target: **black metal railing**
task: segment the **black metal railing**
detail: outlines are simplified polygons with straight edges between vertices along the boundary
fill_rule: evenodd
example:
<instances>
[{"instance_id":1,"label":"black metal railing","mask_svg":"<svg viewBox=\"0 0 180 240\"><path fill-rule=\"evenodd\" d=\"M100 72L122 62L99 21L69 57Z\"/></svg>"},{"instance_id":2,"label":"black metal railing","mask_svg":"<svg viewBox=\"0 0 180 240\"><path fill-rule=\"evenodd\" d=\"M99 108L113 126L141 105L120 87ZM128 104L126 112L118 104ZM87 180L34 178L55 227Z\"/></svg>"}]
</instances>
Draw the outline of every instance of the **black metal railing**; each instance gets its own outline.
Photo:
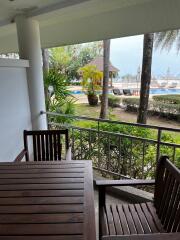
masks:
<instances>
[{"instance_id":1,"label":"black metal railing","mask_svg":"<svg viewBox=\"0 0 180 240\"><path fill-rule=\"evenodd\" d=\"M140 124L92 118L88 117L68 115L50 112L41 112L42 114L46 114L48 118L48 124L50 128L59 128L64 127L69 128L73 159L92 159L93 161L94 168L100 171L105 175L112 175L116 178L154 178L157 160L159 159L160 155L164 154L168 155L173 162L180 168L180 142L176 140L178 135L180 140L180 129L171 128ZM89 122L88 127L81 127L81 120Z\"/></svg>"}]
</instances>

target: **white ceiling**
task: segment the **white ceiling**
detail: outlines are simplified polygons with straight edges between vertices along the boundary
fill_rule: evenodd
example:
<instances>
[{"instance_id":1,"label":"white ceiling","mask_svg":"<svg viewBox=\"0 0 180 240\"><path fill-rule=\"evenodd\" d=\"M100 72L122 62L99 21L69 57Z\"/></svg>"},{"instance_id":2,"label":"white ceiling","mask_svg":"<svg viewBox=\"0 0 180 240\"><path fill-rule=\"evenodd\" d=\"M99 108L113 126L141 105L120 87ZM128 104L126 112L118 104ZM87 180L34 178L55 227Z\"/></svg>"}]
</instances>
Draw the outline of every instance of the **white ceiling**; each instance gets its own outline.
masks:
<instances>
[{"instance_id":1,"label":"white ceiling","mask_svg":"<svg viewBox=\"0 0 180 240\"><path fill-rule=\"evenodd\" d=\"M48 47L92 41L140 34L151 32L161 31L180 28L180 0L16 0L12 1L6 0L0 0L0 52L9 52L18 50L17 44L16 27L14 23L12 23L15 16L20 13L24 13L27 17L31 17L38 20L40 25L41 39L42 47Z\"/></svg>"}]
</instances>

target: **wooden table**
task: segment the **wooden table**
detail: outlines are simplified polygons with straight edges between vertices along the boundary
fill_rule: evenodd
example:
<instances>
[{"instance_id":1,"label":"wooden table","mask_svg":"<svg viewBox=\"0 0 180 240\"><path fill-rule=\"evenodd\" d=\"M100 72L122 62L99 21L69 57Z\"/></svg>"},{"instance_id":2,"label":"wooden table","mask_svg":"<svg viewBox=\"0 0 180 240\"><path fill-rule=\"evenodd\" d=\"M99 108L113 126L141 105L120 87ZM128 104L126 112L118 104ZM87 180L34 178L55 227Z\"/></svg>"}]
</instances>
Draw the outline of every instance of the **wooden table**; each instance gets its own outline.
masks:
<instances>
[{"instance_id":1,"label":"wooden table","mask_svg":"<svg viewBox=\"0 0 180 240\"><path fill-rule=\"evenodd\" d=\"M0 239L11 240L66 240L81 240L85 239L92 240L96 240L95 227L94 198L93 188L92 169L91 161L84 160L84 161L35 162L13 163L0 163Z\"/></svg>"}]
</instances>

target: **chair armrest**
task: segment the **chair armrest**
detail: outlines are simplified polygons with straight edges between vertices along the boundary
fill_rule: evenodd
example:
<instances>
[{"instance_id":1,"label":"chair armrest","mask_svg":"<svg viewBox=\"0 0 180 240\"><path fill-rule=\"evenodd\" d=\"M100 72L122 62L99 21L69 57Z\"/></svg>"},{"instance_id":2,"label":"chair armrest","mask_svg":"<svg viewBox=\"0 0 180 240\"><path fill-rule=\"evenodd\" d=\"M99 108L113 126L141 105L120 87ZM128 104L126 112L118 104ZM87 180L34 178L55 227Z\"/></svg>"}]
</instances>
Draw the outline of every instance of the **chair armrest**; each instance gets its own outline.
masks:
<instances>
[{"instance_id":1,"label":"chair armrest","mask_svg":"<svg viewBox=\"0 0 180 240\"><path fill-rule=\"evenodd\" d=\"M18 162L22 161L22 160L24 157L27 151L24 149L23 149L14 160L14 162Z\"/></svg>"},{"instance_id":2,"label":"chair armrest","mask_svg":"<svg viewBox=\"0 0 180 240\"><path fill-rule=\"evenodd\" d=\"M67 150L66 154L66 158L65 158L67 161L71 161L72 159L71 147L70 146Z\"/></svg>"},{"instance_id":3,"label":"chair armrest","mask_svg":"<svg viewBox=\"0 0 180 240\"><path fill-rule=\"evenodd\" d=\"M96 186L105 186L103 187L110 186L129 186L144 185L153 185L155 184L155 180L147 180L136 179L132 180L96 180Z\"/></svg>"}]
</instances>

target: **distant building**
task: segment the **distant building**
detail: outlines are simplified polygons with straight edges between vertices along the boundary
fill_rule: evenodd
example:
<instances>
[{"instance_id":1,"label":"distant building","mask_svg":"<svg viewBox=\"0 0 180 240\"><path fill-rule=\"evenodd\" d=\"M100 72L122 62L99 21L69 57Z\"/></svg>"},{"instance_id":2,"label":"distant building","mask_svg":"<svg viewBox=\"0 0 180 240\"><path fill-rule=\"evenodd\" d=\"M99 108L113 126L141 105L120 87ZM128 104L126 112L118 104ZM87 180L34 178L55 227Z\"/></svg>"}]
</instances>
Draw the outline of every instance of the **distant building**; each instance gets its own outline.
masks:
<instances>
[{"instance_id":1,"label":"distant building","mask_svg":"<svg viewBox=\"0 0 180 240\"><path fill-rule=\"evenodd\" d=\"M103 56L98 56L100 57L97 57L90 62L86 65L84 67L92 65L90 66L96 66L97 70L101 72L103 72ZM111 88L112 86L113 78L115 78L120 70L114 66L113 66L111 62L109 60L109 68L110 84ZM100 84L102 84L102 78L100 81Z\"/></svg>"}]
</instances>

